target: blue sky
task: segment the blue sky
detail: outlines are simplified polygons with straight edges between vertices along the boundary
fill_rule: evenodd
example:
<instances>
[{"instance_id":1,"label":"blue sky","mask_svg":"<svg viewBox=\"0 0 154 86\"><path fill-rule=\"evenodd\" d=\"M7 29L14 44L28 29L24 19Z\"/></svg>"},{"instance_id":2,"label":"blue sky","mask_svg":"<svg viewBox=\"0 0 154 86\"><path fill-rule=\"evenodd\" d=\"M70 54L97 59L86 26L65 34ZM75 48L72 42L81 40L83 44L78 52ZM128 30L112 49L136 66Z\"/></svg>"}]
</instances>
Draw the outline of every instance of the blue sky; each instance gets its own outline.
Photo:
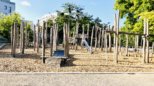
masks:
<instances>
[{"instance_id":1,"label":"blue sky","mask_svg":"<svg viewBox=\"0 0 154 86\"><path fill-rule=\"evenodd\" d=\"M114 18L114 14L116 11L112 8L114 8L114 4L115 0L10 0L16 3L16 11L20 13L25 19L34 21L35 22L42 16L45 14L50 13L52 13L56 11L56 10L60 10L63 8L61 7L64 3L68 2L76 4L84 8L85 10L85 12L87 12L92 15L95 17L93 18L100 17L101 20L102 18L102 22L107 23L107 22L111 22L111 24L113 24Z\"/></svg>"}]
</instances>

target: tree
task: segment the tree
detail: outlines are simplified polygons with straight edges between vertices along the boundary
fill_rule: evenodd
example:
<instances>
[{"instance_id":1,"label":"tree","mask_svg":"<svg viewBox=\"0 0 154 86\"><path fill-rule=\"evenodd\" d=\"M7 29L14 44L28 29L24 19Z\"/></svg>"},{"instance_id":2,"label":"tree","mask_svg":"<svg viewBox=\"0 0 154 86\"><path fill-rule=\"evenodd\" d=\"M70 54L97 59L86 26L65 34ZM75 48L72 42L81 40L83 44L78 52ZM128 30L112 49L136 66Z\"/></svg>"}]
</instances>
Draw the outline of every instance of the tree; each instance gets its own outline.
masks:
<instances>
[{"instance_id":1,"label":"tree","mask_svg":"<svg viewBox=\"0 0 154 86\"><path fill-rule=\"evenodd\" d=\"M154 29L154 16L153 18L154 11L153 13L154 7L154 0L116 0L115 5L115 9L120 11L120 17L122 18L126 18L126 20L124 24L124 27L122 28L127 28L128 31L139 33L143 33L143 25L144 27L143 22L144 18L150 19L149 20L149 26L150 34L153 34L154 32L153 33Z\"/></svg>"},{"instance_id":2,"label":"tree","mask_svg":"<svg viewBox=\"0 0 154 86\"><path fill-rule=\"evenodd\" d=\"M5 16L1 14L0 17L0 35L10 40L10 35L11 27L15 21L19 24L17 25L20 25L21 19L21 18L20 14L16 13L13 13L13 14L6 16Z\"/></svg>"}]
</instances>

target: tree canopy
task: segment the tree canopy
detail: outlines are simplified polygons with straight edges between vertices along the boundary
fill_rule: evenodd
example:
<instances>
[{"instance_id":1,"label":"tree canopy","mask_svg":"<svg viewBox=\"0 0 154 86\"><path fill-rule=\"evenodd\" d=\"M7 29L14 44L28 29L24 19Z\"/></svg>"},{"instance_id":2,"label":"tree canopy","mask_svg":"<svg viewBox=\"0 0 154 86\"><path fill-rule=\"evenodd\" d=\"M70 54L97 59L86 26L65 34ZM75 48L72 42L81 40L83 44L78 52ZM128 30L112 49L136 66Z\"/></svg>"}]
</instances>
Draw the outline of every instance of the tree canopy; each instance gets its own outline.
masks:
<instances>
[{"instance_id":1,"label":"tree canopy","mask_svg":"<svg viewBox=\"0 0 154 86\"><path fill-rule=\"evenodd\" d=\"M153 17L154 11L154 0L116 0L115 5L115 9L120 11L120 17L122 18L126 18L126 21L125 21L123 29L125 28L125 30L129 30L130 31L139 33L143 33L143 22L144 18L145 18L149 19L149 23L150 33L153 33L154 28L153 23L154 25L154 15Z\"/></svg>"},{"instance_id":2,"label":"tree canopy","mask_svg":"<svg viewBox=\"0 0 154 86\"><path fill-rule=\"evenodd\" d=\"M20 25L21 19L21 18L20 14L16 13L12 13L11 15L6 16L2 14L0 14L0 35L8 39L10 38L11 25L12 27L13 24L15 20L18 24L19 25Z\"/></svg>"}]
</instances>

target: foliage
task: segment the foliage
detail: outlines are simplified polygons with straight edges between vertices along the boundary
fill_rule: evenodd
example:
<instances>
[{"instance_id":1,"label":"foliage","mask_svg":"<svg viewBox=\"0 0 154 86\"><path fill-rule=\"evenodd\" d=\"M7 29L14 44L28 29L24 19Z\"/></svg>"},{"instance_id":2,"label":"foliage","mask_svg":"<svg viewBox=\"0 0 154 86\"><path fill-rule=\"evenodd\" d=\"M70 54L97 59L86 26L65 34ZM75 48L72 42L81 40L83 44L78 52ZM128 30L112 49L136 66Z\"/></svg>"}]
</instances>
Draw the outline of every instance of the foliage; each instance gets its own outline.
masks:
<instances>
[{"instance_id":1,"label":"foliage","mask_svg":"<svg viewBox=\"0 0 154 86\"><path fill-rule=\"evenodd\" d=\"M150 34L154 34L154 14L153 16L154 12L154 0L116 0L115 5L115 9L120 11L120 17L122 18L126 18L126 20L123 27L120 29L123 29L123 31L126 31L138 33L143 33L144 23L143 25L144 21L144 17L145 18L149 20L149 30ZM151 40L152 42L152 39Z\"/></svg>"},{"instance_id":2,"label":"foliage","mask_svg":"<svg viewBox=\"0 0 154 86\"><path fill-rule=\"evenodd\" d=\"M61 33L62 31L63 25L64 23L68 23L70 24L70 28L71 34L72 35L76 27L76 22L80 23L79 24L79 32L83 31L82 30L82 26L84 25L85 26L85 30L87 30L87 25L89 24L90 26L94 26L96 24L100 26L101 28L102 26L101 22L102 22L100 18L98 16L95 20L93 17L94 16L87 14L89 13L84 12L84 8L81 7L71 3L66 3L61 7L63 7L63 11L57 11L58 17L56 18L56 22L57 22L60 28ZM91 32L91 27L90 30Z\"/></svg>"},{"instance_id":3,"label":"foliage","mask_svg":"<svg viewBox=\"0 0 154 86\"><path fill-rule=\"evenodd\" d=\"M10 39L10 33L12 24L13 26L13 24L15 20L18 24L19 26L20 24L21 17L20 14L16 13L13 13L13 14L6 16L2 14L0 14L0 35L8 39Z\"/></svg>"}]
</instances>

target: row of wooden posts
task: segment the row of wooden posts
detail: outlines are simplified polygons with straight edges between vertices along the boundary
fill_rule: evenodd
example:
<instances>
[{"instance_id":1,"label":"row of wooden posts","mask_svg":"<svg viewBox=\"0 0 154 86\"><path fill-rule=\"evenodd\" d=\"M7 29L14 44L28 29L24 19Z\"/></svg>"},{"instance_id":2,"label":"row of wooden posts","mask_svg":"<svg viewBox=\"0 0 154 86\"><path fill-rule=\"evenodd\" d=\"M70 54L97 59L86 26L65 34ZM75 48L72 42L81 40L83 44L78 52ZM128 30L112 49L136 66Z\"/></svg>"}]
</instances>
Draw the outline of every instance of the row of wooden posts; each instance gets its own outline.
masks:
<instances>
[{"instance_id":1,"label":"row of wooden posts","mask_svg":"<svg viewBox=\"0 0 154 86\"><path fill-rule=\"evenodd\" d=\"M30 36L28 31L26 30L25 30L27 23L26 23L23 21L21 21L20 29L18 26L17 22L14 22L14 23L11 28L11 54L14 58L15 57L17 52L16 51L17 48L19 48L20 52L20 54L24 54L25 47L26 48L27 48L29 44L29 36Z\"/></svg>"},{"instance_id":2,"label":"row of wooden posts","mask_svg":"<svg viewBox=\"0 0 154 86\"><path fill-rule=\"evenodd\" d=\"M149 61L149 42L148 37L152 35L150 33L149 35L148 20L146 19L144 19L144 33L142 34L133 33L125 32L120 32L119 29L119 22L120 18L119 17L119 13L117 16L115 13L114 28L114 29L109 28L111 27L101 29L96 25L92 27L91 34L91 39L90 36L90 27L88 23L87 28L87 33L85 34L84 29L85 31L85 26L82 27L82 35L86 35L86 36L89 40L90 38L90 45L92 49L94 44L94 49L95 51L98 47L99 48L107 53L108 51L111 52L112 50L112 39L111 35L114 34L113 46L114 48L114 59L115 63L118 63L118 58L120 50L121 43L120 40L120 36L121 34L125 34L126 36L126 48L125 46L126 54L127 57L128 53L128 36L131 35L135 35L135 48L137 49L139 45L138 44L139 40L139 36L142 36L143 38L143 53L142 58L143 58L142 62L144 63L148 63ZM48 26L46 22L43 23L43 27L40 26L38 20L38 24L34 26L34 34L33 38L34 42L34 51L36 51L39 55L39 49L41 45L41 39L39 38L42 38L42 55L43 61L44 63L45 54L45 50L47 43L47 38ZM53 52L53 51L57 50L58 32L58 24L54 24L50 29L50 56L52 56ZM17 44L19 37L19 32L17 26L17 22L15 22L11 29L11 53L13 57L15 57ZM70 30L70 25L65 23L63 26L63 39L65 55L67 58L69 54L69 46ZM22 54L24 54L25 45L29 43L24 41L26 40L29 38L27 34L24 30L26 23L23 22L25 21L22 21L20 27L20 41L19 45L21 55ZM79 36L79 24L77 21L76 25L76 29L74 33L73 34L74 39L77 39ZM74 46L75 50L77 50L77 47L78 45L75 41ZM94 41L95 43L93 43ZM154 44L153 45L154 47Z\"/></svg>"}]
</instances>

